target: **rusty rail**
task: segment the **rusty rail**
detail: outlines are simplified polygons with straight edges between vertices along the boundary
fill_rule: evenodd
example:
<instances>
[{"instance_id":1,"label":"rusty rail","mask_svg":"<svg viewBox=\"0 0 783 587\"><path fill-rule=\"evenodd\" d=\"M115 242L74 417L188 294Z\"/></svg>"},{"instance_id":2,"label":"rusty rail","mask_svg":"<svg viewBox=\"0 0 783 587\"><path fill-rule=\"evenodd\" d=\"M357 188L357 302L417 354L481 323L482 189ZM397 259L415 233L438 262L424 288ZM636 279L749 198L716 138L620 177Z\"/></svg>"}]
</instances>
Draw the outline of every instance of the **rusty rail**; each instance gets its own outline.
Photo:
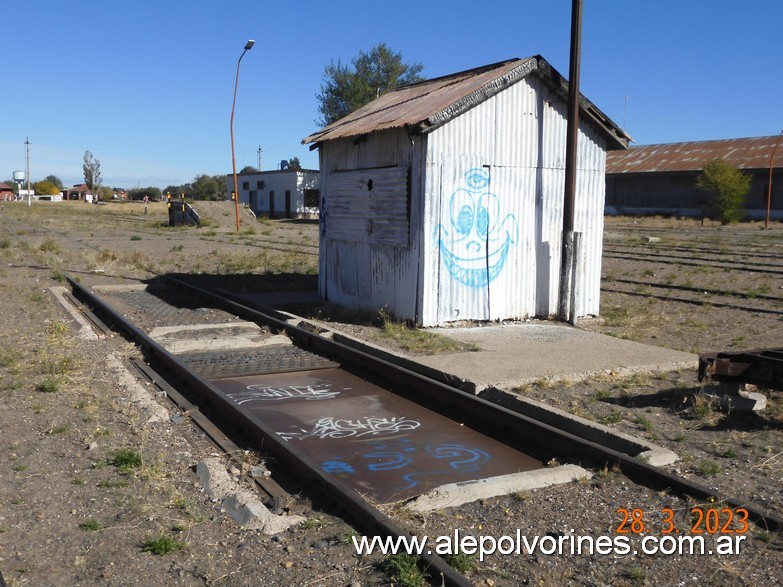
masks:
<instances>
[{"instance_id":1,"label":"rusty rail","mask_svg":"<svg viewBox=\"0 0 783 587\"><path fill-rule=\"evenodd\" d=\"M699 381L707 379L714 381L730 383L747 383L765 388L783 391L783 348L769 348L735 352L714 352L700 355L699 360L698 377Z\"/></svg>"}]
</instances>

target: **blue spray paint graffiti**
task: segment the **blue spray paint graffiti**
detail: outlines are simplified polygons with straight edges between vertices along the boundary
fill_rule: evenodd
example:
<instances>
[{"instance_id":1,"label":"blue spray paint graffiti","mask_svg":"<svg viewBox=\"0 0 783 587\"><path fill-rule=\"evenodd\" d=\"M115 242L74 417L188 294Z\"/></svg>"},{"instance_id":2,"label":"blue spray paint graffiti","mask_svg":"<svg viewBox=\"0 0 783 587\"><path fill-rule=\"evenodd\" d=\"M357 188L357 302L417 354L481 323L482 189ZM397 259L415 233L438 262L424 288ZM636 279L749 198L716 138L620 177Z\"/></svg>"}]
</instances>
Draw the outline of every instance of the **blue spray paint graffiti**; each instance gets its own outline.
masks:
<instances>
[{"instance_id":1,"label":"blue spray paint graffiti","mask_svg":"<svg viewBox=\"0 0 783 587\"><path fill-rule=\"evenodd\" d=\"M359 455L364 463L349 463L339 457L320 463L323 470L328 473L353 475L357 468L372 472L400 471L400 484L393 489L400 492L410 489L419 485L421 481L430 481L441 476L451 476L454 472L465 473L480 473L482 465L488 462L493 457L485 451L471 446L455 443L417 447L411 443L409 439L403 438L370 444L368 452ZM415 465L418 470L404 474L411 465ZM429 458L436 460L427 467Z\"/></svg>"},{"instance_id":2,"label":"blue spray paint graffiti","mask_svg":"<svg viewBox=\"0 0 783 587\"><path fill-rule=\"evenodd\" d=\"M485 451L475 448L469 447L459 444L449 444L435 447L428 447L427 451L436 459L449 459L449 465L452 469L472 472L480 470L480 465L486 462L490 459L490 455Z\"/></svg>"},{"instance_id":3,"label":"blue spray paint graffiti","mask_svg":"<svg viewBox=\"0 0 783 587\"><path fill-rule=\"evenodd\" d=\"M442 213L449 215L448 222L442 222L435 228L434 237L437 242L445 266L454 279L469 287L484 288L500 274L505 264L510 247L518 241L518 224L514 214L507 214L501 219L500 199L489 191L490 177L488 171L482 168L473 168L466 172L464 177L466 188L458 188L451 196L448 208Z\"/></svg>"},{"instance_id":4,"label":"blue spray paint graffiti","mask_svg":"<svg viewBox=\"0 0 783 587\"><path fill-rule=\"evenodd\" d=\"M409 439L400 439L394 443L384 444L377 444L372 446L373 452L365 453L363 458L375 461L367 466L368 470L373 471L382 471L403 468L411 464L413 460L409 454L403 454L415 452L415 447L411 446Z\"/></svg>"},{"instance_id":5,"label":"blue spray paint graffiti","mask_svg":"<svg viewBox=\"0 0 783 587\"><path fill-rule=\"evenodd\" d=\"M325 461L321 463L322 469L327 473L342 473L351 474L355 472L354 467L338 458L329 461Z\"/></svg>"}]
</instances>

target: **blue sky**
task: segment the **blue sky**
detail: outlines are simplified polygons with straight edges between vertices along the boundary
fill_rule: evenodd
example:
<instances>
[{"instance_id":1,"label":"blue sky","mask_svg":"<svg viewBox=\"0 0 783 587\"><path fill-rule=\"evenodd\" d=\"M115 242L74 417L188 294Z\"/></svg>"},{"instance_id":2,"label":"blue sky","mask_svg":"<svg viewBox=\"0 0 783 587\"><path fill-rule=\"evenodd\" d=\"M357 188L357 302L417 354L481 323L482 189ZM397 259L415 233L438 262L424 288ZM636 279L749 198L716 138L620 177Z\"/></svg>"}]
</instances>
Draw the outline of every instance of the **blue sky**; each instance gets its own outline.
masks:
<instances>
[{"instance_id":1,"label":"blue sky","mask_svg":"<svg viewBox=\"0 0 783 587\"><path fill-rule=\"evenodd\" d=\"M234 124L237 166L257 165L260 144L263 170L275 169L282 159L298 156L305 167L318 168L317 154L301 144L301 139L317 129L317 99L325 65L332 60L346 62L383 41L409 61L423 63L425 77L435 77L507 59L540 54L567 77L569 66L570 0L473 2L428 0L384 2L336 0L329 2L302 1L174 0L87 3L82 1L25 0L4 5L5 39L0 59L6 82L0 100L0 182L25 168L25 139L29 136L31 180L55 173L68 185L82 182L82 158L87 149L100 161L104 185L128 188L186 183L200 173L219 174L232 170L229 125L237 60L248 38L257 44L242 60ZM580 90L640 144L775 135L783 129L783 1L763 0L742 3L719 0L584 0Z\"/></svg>"}]
</instances>

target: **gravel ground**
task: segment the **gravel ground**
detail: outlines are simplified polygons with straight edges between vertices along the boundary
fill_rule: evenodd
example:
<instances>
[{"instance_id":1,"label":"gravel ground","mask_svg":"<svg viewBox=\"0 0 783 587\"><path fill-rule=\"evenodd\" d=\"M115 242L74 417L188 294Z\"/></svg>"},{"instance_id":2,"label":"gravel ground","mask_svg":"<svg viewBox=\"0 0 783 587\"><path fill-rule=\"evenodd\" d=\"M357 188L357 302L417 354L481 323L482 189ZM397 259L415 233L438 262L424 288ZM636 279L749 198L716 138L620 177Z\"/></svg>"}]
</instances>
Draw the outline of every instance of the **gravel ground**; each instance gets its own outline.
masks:
<instances>
[{"instance_id":1,"label":"gravel ground","mask_svg":"<svg viewBox=\"0 0 783 587\"><path fill-rule=\"evenodd\" d=\"M0 211L0 287L5 305L0 315L0 390L5 408L0 412L0 570L8 585L369 585L416 584L388 576L378 555L358 556L352 547L350 518L305 490L280 506L283 512L305 516L307 521L273 537L239 527L204 491L194 472L194 464L216 453L234 476L260 462L252 449L224 456L187 419L154 423L111 365L111 358L138 357L138 351L120 336L87 341L78 337L49 289L63 284L64 271L86 283L136 283L164 273L219 276L222 284L235 290L300 289L316 285L318 225L310 222L258 221L243 215L241 234L235 234L233 207L227 203L197 204L206 225L197 229L167 229L164 207L121 204L42 203L33 207L7 203ZM592 479L426 514L413 514L402 508L389 508L394 517L416 535L451 535L544 537L543 550L560 540L566 552L463 557L467 574L476 585L516 585L775 584L783 582L783 542L778 535L753 526L744 535L739 554L642 554L642 535L617 533L624 511L642 513L647 535L662 538L668 512L681 535L690 535L696 513L718 506L721 526L729 516L718 504L702 503L638 486L609 467L594 469ZM769 393L769 407L758 416L722 412L702 394L692 371L618 377L613 374L572 385L545 380L513 391L676 450L682 459L669 468L725 493L755 501L782 515L783 450L780 394ZM605 319L585 327L649 343L696 352L781 345L781 323L776 315L695 306L609 292L602 297ZM652 233L669 241L728 245L759 240L769 248L783 245L781 225L763 234L756 225L702 227L689 221L607 219L607 243L630 244ZM714 288L722 284L780 295L781 278L692 269L664 263L659 268L627 259L605 259L605 286L613 287L613 279L661 280ZM427 350L412 350L369 320L360 323L321 306L310 311L353 334L413 355ZM629 552L571 554L569 547L575 536L629 538ZM739 513L727 529L742 530ZM174 416L173 405L156 398Z\"/></svg>"}]
</instances>

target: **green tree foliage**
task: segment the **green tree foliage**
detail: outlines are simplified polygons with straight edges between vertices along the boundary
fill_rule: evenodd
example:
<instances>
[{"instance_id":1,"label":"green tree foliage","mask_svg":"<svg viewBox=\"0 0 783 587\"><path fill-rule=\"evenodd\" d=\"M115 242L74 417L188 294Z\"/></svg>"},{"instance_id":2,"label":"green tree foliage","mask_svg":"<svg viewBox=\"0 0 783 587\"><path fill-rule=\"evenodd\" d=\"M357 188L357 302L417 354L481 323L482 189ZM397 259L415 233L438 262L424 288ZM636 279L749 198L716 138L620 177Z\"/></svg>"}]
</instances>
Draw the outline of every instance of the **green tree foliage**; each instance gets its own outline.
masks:
<instances>
[{"instance_id":1,"label":"green tree foliage","mask_svg":"<svg viewBox=\"0 0 783 587\"><path fill-rule=\"evenodd\" d=\"M193 192L192 183L187 183L182 185L170 185L162 190L162 194L165 200L165 194L171 194L172 197L180 197L181 194L185 194L186 198L191 198Z\"/></svg>"},{"instance_id":2,"label":"green tree foliage","mask_svg":"<svg viewBox=\"0 0 783 587\"><path fill-rule=\"evenodd\" d=\"M126 191L128 199L136 201L137 200L143 200L145 194L152 201L161 199L161 192L160 188L154 187L143 187L139 188L134 188ZM175 195L173 191L171 195Z\"/></svg>"},{"instance_id":3,"label":"green tree foliage","mask_svg":"<svg viewBox=\"0 0 783 587\"><path fill-rule=\"evenodd\" d=\"M744 215L744 206L747 195L750 189L751 179L750 175L742 172L723 159L717 158L706 163L696 182L697 187L709 193L712 197L707 213L725 225L740 220Z\"/></svg>"},{"instance_id":4,"label":"green tree foliage","mask_svg":"<svg viewBox=\"0 0 783 587\"><path fill-rule=\"evenodd\" d=\"M298 171L302 170L301 162L298 157L293 157L286 162L283 167L289 170Z\"/></svg>"},{"instance_id":5,"label":"green tree foliage","mask_svg":"<svg viewBox=\"0 0 783 587\"><path fill-rule=\"evenodd\" d=\"M258 171L255 167L251 166L245 166L237 173L257 173Z\"/></svg>"},{"instance_id":6,"label":"green tree foliage","mask_svg":"<svg viewBox=\"0 0 783 587\"><path fill-rule=\"evenodd\" d=\"M322 118L316 123L322 126L326 126L368 103L383 93L398 86L416 82L424 79L419 75L424 68L420 63L407 64L403 62L401 53L395 53L385 43L381 43L367 53L361 52L352 61L352 68L338 61L336 65L333 60L324 70L324 81L321 86L321 93L316 96L319 103L318 110Z\"/></svg>"},{"instance_id":7,"label":"green tree foliage","mask_svg":"<svg viewBox=\"0 0 783 587\"><path fill-rule=\"evenodd\" d=\"M189 195L192 199L199 200L221 200L226 198L226 188L225 177L221 175L210 176L210 175L203 174L197 176L192 183L192 191Z\"/></svg>"},{"instance_id":8,"label":"green tree foliage","mask_svg":"<svg viewBox=\"0 0 783 587\"><path fill-rule=\"evenodd\" d=\"M88 150L86 150L84 156L83 171L85 183L89 191L93 196L97 196L102 182L100 168L100 161L94 158L92 153Z\"/></svg>"},{"instance_id":9,"label":"green tree foliage","mask_svg":"<svg viewBox=\"0 0 783 587\"><path fill-rule=\"evenodd\" d=\"M61 191L55 184L50 181L46 180L42 180L32 185L34 190L37 195L57 195L61 193Z\"/></svg>"},{"instance_id":10,"label":"green tree foliage","mask_svg":"<svg viewBox=\"0 0 783 587\"><path fill-rule=\"evenodd\" d=\"M173 198L179 198L183 193L187 199L204 200L221 200L226 199L227 195L226 186L226 176L222 175L216 175L200 174L194 178L193 182L180 185L170 185L162 190L164 200L165 194L170 193ZM254 172L256 168L252 168Z\"/></svg>"},{"instance_id":11,"label":"green tree foliage","mask_svg":"<svg viewBox=\"0 0 783 587\"><path fill-rule=\"evenodd\" d=\"M49 175L44 178L44 181L48 181L50 182L57 187L59 191L62 191L65 187L63 183L58 176L54 175Z\"/></svg>"}]
</instances>

